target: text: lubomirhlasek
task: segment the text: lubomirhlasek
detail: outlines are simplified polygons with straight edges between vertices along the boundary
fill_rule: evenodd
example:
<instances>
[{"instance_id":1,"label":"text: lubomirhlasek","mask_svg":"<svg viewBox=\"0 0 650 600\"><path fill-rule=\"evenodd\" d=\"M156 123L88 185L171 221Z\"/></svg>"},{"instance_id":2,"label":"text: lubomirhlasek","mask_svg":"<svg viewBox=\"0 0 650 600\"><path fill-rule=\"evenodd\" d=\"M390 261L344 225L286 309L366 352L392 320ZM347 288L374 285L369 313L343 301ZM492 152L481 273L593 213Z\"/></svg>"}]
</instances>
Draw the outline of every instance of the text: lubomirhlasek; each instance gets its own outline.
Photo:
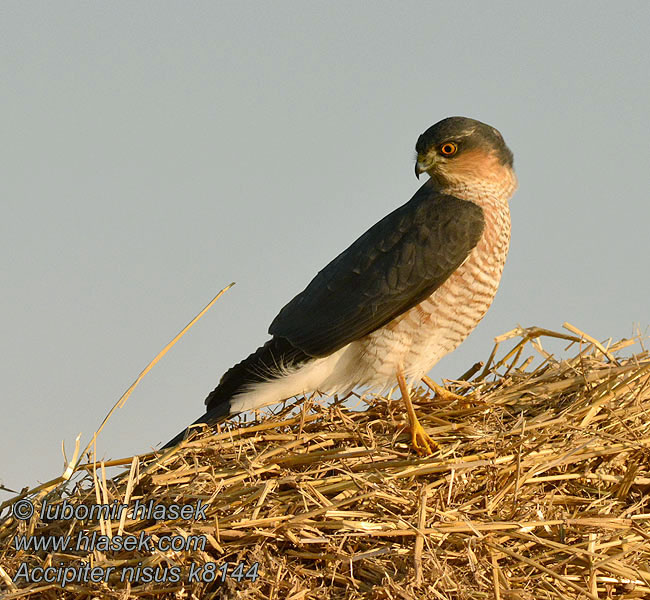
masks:
<instances>
[{"instance_id":1,"label":"text: lubomirhlasek","mask_svg":"<svg viewBox=\"0 0 650 600\"><path fill-rule=\"evenodd\" d=\"M81 520L120 519L124 511L128 511L127 515L133 520L147 520L151 519L160 520L205 520L208 505L199 500L194 504L160 504L152 500L142 503L137 499L131 506L115 500L111 503L103 504L73 504L65 500L55 504L50 504L45 500L41 506L40 515L42 520Z\"/></svg>"}]
</instances>

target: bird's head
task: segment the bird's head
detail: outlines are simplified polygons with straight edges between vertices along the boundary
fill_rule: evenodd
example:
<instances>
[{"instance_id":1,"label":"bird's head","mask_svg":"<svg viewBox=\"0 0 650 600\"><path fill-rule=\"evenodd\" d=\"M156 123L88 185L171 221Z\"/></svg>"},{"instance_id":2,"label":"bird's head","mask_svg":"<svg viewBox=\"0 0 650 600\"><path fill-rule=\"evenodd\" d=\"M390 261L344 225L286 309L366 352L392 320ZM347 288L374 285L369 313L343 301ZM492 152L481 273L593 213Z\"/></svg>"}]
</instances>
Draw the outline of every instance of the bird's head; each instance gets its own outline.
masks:
<instances>
[{"instance_id":1,"label":"bird's head","mask_svg":"<svg viewBox=\"0 0 650 600\"><path fill-rule=\"evenodd\" d=\"M469 183L473 180L499 180L505 177L514 179L513 164L513 154L507 146L498 130L482 122L466 117L449 117L430 127L419 137L416 145L417 159L415 169L416 177L425 171L438 183L443 186Z\"/></svg>"}]
</instances>

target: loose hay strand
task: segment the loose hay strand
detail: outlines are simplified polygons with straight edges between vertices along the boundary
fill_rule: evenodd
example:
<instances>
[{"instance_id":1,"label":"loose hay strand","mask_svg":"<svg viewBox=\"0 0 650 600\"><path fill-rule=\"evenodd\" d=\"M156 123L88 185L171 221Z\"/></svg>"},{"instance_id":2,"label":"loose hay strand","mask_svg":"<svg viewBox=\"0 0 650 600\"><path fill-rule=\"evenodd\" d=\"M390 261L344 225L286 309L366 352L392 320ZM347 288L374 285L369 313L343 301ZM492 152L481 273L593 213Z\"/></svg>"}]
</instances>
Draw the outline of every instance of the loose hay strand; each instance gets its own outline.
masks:
<instances>
[{"instance_id":1,"label":"loose hay strand","mask_svg":"<svg viewBox=\"0 0 650 600\"><path fill-rule=\"evenodd\" d=\"M234 281L218 292L208 304L178 333L154 358L142 371L135 380L118 400L106 416L98 428L82 453L83 456L96 441L97 437L111 417L114 412L119 408L123 407L130 395L140 382L147 374L164 356L206 313L220 297L234 285Z\"/></svg>"}]
</instances>

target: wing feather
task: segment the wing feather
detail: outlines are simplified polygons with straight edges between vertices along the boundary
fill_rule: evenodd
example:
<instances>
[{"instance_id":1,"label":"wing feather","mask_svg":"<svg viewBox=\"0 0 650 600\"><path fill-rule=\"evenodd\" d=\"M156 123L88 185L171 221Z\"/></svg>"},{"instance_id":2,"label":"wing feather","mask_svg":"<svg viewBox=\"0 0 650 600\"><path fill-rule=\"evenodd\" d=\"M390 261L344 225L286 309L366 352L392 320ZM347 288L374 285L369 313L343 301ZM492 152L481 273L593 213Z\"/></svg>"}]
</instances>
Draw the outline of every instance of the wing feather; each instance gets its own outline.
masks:
<instances>
[{"instance_id":1,"label":"wing feather","mask_svg":"<svg viewBox=\"0 0 650 600\"><path fill-rule=\"evenodd\" d=\"M379 328L425 299L441 286L466 259L481 237L485 224L483 210L476 204L437 192L428 181L419 189L411 200L379 221L317 274L307 287L285 306L270 325L269 333L284 338L310 356L319 357L325 356Z\"/></svg>"}]
</instances>

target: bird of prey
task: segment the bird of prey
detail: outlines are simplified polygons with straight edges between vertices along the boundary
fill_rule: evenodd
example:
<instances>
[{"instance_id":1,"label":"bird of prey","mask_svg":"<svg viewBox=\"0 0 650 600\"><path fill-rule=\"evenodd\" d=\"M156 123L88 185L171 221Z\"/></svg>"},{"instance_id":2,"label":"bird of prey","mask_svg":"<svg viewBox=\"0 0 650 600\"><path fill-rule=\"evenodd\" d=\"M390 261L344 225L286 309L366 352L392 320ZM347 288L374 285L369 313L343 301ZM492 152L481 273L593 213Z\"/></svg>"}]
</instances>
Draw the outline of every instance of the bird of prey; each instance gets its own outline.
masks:
<instances>
[{"instance_id":1,"label":"bird of prey","mask_svg":"<svg viewBox=\"0 0 650 600\"><path fill-rule=\"evenodd\" d=\"M345 394L358 387L384 392L398 383L409 419L413 449L420 455L432 454L436 445L419 423L409 396L409 386L419 381L441 358L456 348L480 322L495 297L509 247L510 233L509 199L518 185L513 168L513 155L497 129L468 117L449 117L428 128L417 140L416 177L425 172L430 176L408 202L381 219L317 274L310 283L281 310L268 328L272 338L248 357L227 371L205 401L208 410L193 424L214 424L229 416L307 393ZM176 445L189 429L172 439L164 447Z\"/></svg>"}]
</instances>

